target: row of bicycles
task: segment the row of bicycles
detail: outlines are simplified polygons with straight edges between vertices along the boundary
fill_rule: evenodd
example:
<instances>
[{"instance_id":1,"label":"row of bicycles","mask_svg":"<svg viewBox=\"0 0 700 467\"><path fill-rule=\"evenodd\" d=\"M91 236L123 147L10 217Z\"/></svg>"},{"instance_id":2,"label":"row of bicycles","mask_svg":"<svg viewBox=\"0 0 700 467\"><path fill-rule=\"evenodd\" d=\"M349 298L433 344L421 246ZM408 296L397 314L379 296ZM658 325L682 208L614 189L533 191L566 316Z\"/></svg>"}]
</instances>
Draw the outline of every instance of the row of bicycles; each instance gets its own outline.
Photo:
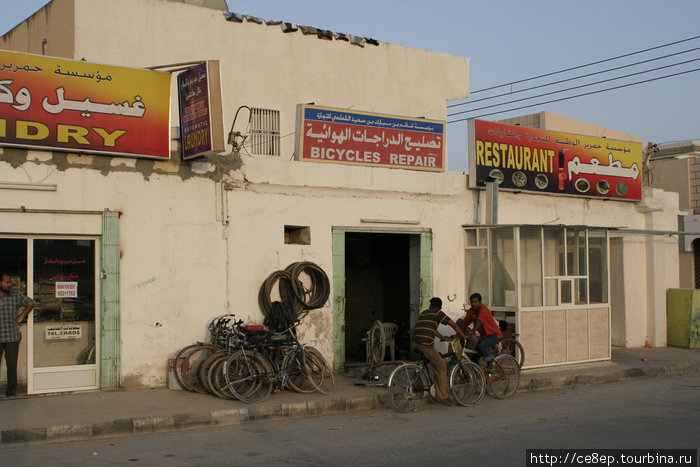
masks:
<instances>
[{"instance_id":1,"label":"row of bicycles","mask_svg":"<svg viewBox=\"0 0 700 467\"><path fill-rule=\"evenodd\" d=\"M207 393L226 399L235 399L249 403L264 401L274 390L287 389L301 393L319 392L327 395L335 390L335 382L332 369L317 349L299 343L296 332L297 322L280 331L269 330L257 325L244 325L242 320L236 320L234 315L226 314L213 319L209 324L210 342L192 344L180 350L175 357L174 372L177 381L183 388L194 392Z\"/></svg>"},{"instance_id":2,"label":"row of bicycles","mask_svg":"<svg viewBox=\"0 0 700 467\"><path fill-rule=\"evenodd\" d=\"M457 404L464 406L475 406L482 398L486 391L501 399L509 398L517 391L520 381L520 364L511 354L501 353L492 360L491 366L483 368L471 360L470 355L478 355L478 352L463 347L459 338L454 337L449 339L450 346L448 352L441 355L447 364L448 387L452 398ZM426 359L416 362L406 362L395 368L390 375L386 385L389 392L389 401L396 410L407 412L418 410L428 399L435 397L435 377L433 369Z\"/></svg>"}]
</instances>

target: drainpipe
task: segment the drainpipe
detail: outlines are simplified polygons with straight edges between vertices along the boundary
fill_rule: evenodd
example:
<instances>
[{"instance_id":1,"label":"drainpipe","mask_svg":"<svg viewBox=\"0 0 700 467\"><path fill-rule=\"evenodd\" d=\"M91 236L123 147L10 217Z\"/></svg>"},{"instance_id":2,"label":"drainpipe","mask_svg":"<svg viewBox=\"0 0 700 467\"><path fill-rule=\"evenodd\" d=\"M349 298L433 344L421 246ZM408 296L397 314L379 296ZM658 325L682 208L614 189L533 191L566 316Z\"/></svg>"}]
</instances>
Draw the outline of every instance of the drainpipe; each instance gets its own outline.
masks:
<instances>
[{"instance_id":1,"label":"drainpipe","mask_svg":"<svg viewBox=\"0 0 700 467\"><path fill-rule=\"evenodd\" d=\"M485 223L488 225L498 224L498 184L495 179L489 176L486 180L486 206Z\"/></svg>"}]
</instances>

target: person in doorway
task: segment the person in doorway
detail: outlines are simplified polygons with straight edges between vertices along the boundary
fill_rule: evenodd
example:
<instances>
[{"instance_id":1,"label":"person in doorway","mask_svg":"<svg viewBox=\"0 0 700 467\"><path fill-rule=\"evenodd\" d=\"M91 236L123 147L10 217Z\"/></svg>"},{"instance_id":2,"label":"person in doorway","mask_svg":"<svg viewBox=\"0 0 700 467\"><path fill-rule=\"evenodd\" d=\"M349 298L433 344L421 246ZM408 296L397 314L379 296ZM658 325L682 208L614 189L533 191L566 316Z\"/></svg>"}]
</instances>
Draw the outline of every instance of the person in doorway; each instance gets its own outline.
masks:
<instances>
[{"instance_id":1,"label":"person in doorway","mask_svg":"<svg viewBox=\"0 0 700 467\"><path fill-rule=\"evenodd\" d=\"M34 300L18 292L12 290L11 278L9 274L0 271L0 363L4 352L7 371L7 383L6 396L11 397L16 395L17 385L17 364L21 337L19 324L29 315L35 304ZM23 312L19 310L24 306Z\"/></svg>"},{"instance_id":2,"label":"person in doorway","mask_svg":"<svg viewBox=\"0 0 700 467\"><path fill-rule=\"evenodd\" d=\"M497 321L494 318L490 309L482 303L482 297L479 293L475 293L470 296L470 303L471 307L468 309L464 318L458 320L459 327L469 334L469 338L466 345L474 350L469 342L474 342L474 338L478 336L476 347L487 366L491 365L493 357L491 353L491 348L502 340L502 333ZM475 354L478 362L479 354Z\"/></svg>"},{"instance_id":3,"label":"person in doorway","mask_svg":"<svg viewBox=\"0 0 700 467\"><path fill-rule=\"evenodd\" d=\"M437 402L444 405L452 405L447 388L447 367L445 362L433 345L435 337L445 340L445 336L438 332L438 325L445 324L450 326L464 339L468 338L454 321L453 321L441 310L442 306L442 300L437 297L433 297L430 301L429 309L423 311L418 317L412 339L412 348L422 353L434 368L436 376Z\"/></svg>"}]
</instances>

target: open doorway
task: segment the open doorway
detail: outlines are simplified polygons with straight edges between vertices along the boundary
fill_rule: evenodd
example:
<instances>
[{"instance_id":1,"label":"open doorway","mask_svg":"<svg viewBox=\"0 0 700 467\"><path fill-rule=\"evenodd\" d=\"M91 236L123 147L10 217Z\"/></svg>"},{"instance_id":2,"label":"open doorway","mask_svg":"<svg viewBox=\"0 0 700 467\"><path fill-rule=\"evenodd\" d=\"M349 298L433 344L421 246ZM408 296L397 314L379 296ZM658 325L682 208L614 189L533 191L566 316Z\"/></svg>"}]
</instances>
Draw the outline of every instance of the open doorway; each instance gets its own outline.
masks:
<instances>
[{"instance_id":1,"label":"open doorway","mask_svg":"<svg viewBox=\"0 0 700 467\"><path fill-rule=\"evenodd\" d=\"M375 321L394 323L398 325L395 354L396 359L406 359L410 351L410 333L420 305L420 250L421 234L346 232L345 241L345 363L366 362L366 349L363 340L367 331ZM391 359L387 353L385 359Z\"/></svg>"}]
</instances>

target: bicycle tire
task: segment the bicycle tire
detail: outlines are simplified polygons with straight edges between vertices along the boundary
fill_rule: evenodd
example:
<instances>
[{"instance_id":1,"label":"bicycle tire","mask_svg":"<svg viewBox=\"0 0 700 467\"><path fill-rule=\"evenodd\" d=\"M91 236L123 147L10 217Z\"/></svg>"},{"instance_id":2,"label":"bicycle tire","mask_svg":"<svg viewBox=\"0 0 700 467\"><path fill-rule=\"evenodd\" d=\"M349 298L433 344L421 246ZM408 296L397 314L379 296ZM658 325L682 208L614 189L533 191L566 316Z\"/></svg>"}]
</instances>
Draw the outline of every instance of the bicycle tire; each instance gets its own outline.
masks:
<instances>
[{"instance_id":1,"label":"bicycle tire","mask_svg":"<svg viewBox=\"0 0 700 467\"><path fill-rule=\"evenodd\" d=\"M224 373L224 366L228 357L228 353L221 357L214 362L209 369L207 377L210 385L212 389L218 397L225 399L237 399L237 397L229 390Z\"/></svg>"},{"instance_id":2,"label":"bicycle tire","mask_svg":"<svg viewBox=\"0 0 700 467\"><path fill-rule=\"evenodd\" d=\"M519 341L514 338L508 337L510 338L505 338L500 342L501 346L501 351L496 350L498 346L494 346L492 349L492 353L494 356L503 354L507 355L511 355L515 359L518 364L519 368L522 369L525 359L525 353L524 349L522 345Z\"/></svg>"},{"instance_id":3,"label":"bicycle tire","mask_svg":"<svg viewBox=\"0 0 700 467\"><path fill-rule=\"evenodd\" d=\"M273 383L271 376L273 370L264 358L257 351L242 349L235 352L227 358L224 370L227 385L230 391L240 400L244 402L250 403L262 401L268 397L272 391Z\"/></svg>"},{"instance_id":4,"label":"bicycle tire","mask_svg":"<svg viewBox=\"0 0 700 467\"><path fill-rule=\"evenodd\" d=\"M224 350L218 350L205 359L200 365L198 369L198 378L206 392L212 395L218 396L215 390L212 386L209 377L209 370L214 363L223 356L227 356L228 352Z\"/></svg>"},{"instance_id":5,"label":"bicycle tire","mask_svg":"<svg viewBox=\"0 0 700 467\"><path fill-rule=\"evenodd\" d=\"M425 403L429 396L430 380L422 368L416 364L410 363L405 363L394 369L390 376L387 384L389 391L389 400L393 408L402 412L412 412L417 410Z\"/></svg>"},{"instance_id":6,"label":"bicycle tire","mask_svg":"<svg viewBox=\"0 0 700 467\"><path fill-rule=\"evenodd\" d=\"M187 346L179 351L175 359L175 375L176 379L183 389L193 392L202 393L206 392L198 376L198 370L201 363L210 355L219 349L212 344L204 344L198 343Z\"/></svg>"},{"instance_id":7,"label":"bicycle tire","mask_svg":"<svg viewBox=\"0 0 700 467\"><path fill-rule=\"evenodd\" d=\"M517 361L510 355L505 354L497 356L491 376L488 379L488 386L493 395L500 399L506 399L511 397L518 389L520 380L520 370Z\"/></svg>"},{"instance_id":8,"label":"bicycle tire","mask_svg":"<svg viewBox=\"0 0 700 467\"><path fill-rule=\"evenodd\" d=\"M306 346L305 348L309 366L312 385L314 385L317 391L323 394L332 394L335 390L335 382L333 370L318 350L312 347Z\"/></svg>"},{"instance_id":9,"label":"bicycle tire","mask_svg":"<svg viewBox=\"0 0 700 467\"><path fill-rule=\"evenodd\" d=\"M458 404L464 406L472 406L477 404L482 398L484 394L486 385L485 382L485 377L479 366L470 361L463 360L452 365L449 375L449 385L453 397Z\"/></svg>"},{"instance_id":10,"label":"bicycle tire","mask_svg":"<svg viewBox=\"0 0 700 467\"><path fill-rule=\"evenodd\" d=\"M312 382L308 373L303 371L300 353L298 350L292 350L285 355L282 366L287 372L288 377L287 386L296 393L312 393L316 391L316 387Z\"/></svg>"}]
</instances>

